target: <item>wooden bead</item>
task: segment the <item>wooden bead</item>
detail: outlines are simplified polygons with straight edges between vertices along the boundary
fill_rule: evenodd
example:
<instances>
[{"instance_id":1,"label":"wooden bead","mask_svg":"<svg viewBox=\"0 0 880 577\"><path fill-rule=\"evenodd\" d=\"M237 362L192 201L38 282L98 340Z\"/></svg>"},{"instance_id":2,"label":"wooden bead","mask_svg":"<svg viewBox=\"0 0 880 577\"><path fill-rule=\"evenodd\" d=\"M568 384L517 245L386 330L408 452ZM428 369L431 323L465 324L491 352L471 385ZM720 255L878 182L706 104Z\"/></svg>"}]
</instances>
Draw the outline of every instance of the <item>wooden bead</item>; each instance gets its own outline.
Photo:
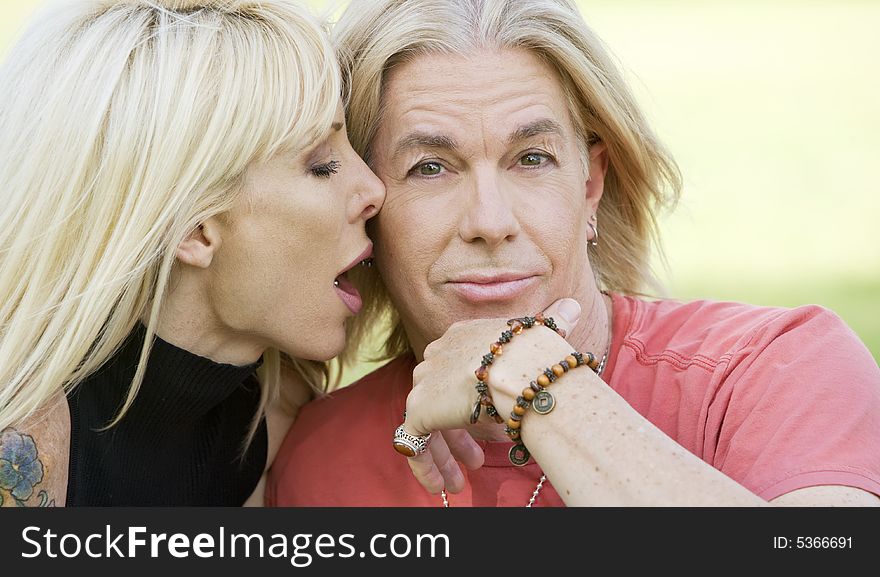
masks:
<instances>
[{"instance_id":1,"label":"wooden bead","mask_svg":"<svg viewBox=\"0 0 880 577\"><path fill-rule=\"evenodd\" d=\"M552 371L556 377L561 377L565 372L562 366L558 364L554 364L551 368Z\"/></svg>"},{"instance_id":2,"label":"wooden bead","mask_svg":"<svg viewBox=\"0 0 880 577\"><path fill-rule=\"evenodd\" d=\"M521 426L521 422L510 419L509 421L508 419L507 425L508 427L514 430L518 430Z\"/></svg>"},{"instance_id":3,"label":"wooden bead","mask_svg":"<svg viewBox=\"0 0 880 577\"><path fill-rule=\"evenodd\" d=\"M565 357L565 361L567 361L571 369L578 366L578 364L577 360L574 356L570 355L569 355Z\"/></svg>"},{"instance_id":4,"label":"wooden bead","mask_svg":"<svg viewBox=\"0 0 880 577\"><path fill-rule=\"evenodd\" d=\"M546 375L542 374L536 380L539 385L546 388L550 385L550 381L548 377Z\"/></svg>"},{"instance_id":5,"label":"wooden bead","mask_svg":"<svg viewBox=\"0 0 880 577\"><path fill-rule=\"evenodd\" d=\"M529 401L533 400L536 394L531 388L527 388L522 391L522 396L525 400Z\"/></svg>"},{"instance_id":6,"label":"wooden bead","mask_svg":"<svg viewBox=\"0 0 880 577\"><path fill-rule=\"evenodd\" d=\"M521 416L525 414L526 410L526 409L518 405L517 405L513 407L513 411L516 415Z\"/></svg>"}]
</instances>

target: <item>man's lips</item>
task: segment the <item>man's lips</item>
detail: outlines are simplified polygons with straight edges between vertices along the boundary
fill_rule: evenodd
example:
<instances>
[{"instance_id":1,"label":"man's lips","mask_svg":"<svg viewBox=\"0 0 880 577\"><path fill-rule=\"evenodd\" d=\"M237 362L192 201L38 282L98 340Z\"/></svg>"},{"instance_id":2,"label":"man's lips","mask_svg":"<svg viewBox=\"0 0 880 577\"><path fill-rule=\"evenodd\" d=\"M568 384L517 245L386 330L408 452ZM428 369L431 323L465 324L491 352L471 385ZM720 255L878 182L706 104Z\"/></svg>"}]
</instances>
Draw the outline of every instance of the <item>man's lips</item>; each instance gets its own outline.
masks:
<instances>
[{"instance_id":1,"label":"man's lips","mask_svg":"<svg viewBox=\"0 0 880 577\"><path fill-rule=\"evenodd\" d=\"M479 303L510 300L518 298L537 283L539 277L533 274L515 273L501 273L499 274L478 274L461 276L447 282L448 286L467 302Z\"/></svg>"}]
</instances>

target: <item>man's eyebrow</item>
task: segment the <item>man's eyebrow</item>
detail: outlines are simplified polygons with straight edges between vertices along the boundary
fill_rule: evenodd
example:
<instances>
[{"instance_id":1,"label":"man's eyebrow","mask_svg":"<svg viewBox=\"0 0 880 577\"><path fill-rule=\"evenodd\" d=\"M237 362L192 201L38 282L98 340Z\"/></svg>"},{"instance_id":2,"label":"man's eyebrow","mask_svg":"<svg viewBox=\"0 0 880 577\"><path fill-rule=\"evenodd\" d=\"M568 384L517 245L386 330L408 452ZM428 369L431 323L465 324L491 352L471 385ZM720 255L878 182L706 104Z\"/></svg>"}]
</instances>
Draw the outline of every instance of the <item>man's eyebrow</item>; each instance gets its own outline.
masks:
<instances>
[{"instance_id":1,"label":"man's eyebrow","mask_svg":"<svg viewBox=\"0 0 880 577\"><path fill-rule=\"evenodd\" d=\"M555 134L562 137L564 133L562 126L556 122L550 119L540 119L524 125L521 125L508 136L508 144L512 144L520 140L526 139L543 134Z\"/></svg>"},{"instance_id":2,"label":"man's eyebrow","mask_svg":"<svg viewBox=\"0 0 880 577\"><path fill-rule=\"evenodd\" d=\"M414 148L420 148L443 149L456 150L458 146L454 139L446 135L420 132L413 132L403 137L398 141L393 153L393 157L396 157L408 150Z\"/></svg>"}]
</instances>

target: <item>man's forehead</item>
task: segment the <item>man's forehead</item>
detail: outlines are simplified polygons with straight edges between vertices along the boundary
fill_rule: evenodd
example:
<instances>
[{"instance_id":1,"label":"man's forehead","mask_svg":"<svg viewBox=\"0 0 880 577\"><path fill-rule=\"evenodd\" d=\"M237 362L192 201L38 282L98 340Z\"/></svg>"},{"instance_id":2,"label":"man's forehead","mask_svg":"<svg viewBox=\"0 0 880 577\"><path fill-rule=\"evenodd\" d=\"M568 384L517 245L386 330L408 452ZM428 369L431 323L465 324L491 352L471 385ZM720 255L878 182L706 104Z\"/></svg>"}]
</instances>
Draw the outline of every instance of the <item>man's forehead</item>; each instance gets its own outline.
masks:
<instances>
[{"instance_id":1,"label":"man's forehead","mask_svg":"<svg viewBox=\"0 0 880 577\"><path fill-rule=\"evenodd\" d=\"M382 129L389 130L394 144L407 148L416 145L432 147L446 147L466 140L476 132L491 132L493 137L507 142L541 134L557 134L564 136L569 132L570 116L565 95L558 78L544 63L531 54L521 51L502 51L507 66L501 66L498 52L491 51L468 58L456 55L422 55L395 67L384 86Z\"/></svg>"}]
</instances>

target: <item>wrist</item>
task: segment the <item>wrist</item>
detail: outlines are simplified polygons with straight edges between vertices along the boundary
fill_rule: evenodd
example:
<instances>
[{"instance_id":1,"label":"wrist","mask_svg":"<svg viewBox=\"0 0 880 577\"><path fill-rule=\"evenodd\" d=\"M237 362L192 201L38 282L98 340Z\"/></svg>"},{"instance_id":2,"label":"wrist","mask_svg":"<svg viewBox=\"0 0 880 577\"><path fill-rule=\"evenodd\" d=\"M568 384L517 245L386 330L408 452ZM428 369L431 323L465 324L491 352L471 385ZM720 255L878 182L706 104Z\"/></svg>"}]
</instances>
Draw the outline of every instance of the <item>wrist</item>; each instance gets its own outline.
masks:
<instances>
[{"instance_id":1,"label":"wrist","mask_svg":"<svg viewBox=\"0 0 880 577\"><path fill-rule=\"evenodd\" d=\"M563 358L572 351L571 345L563 338L552 330L538 329L522 335L505 352L503 356L498 357L493 366L492 378L488 383L490 393L497 409L503 416L510 413L517 398L528 384L537 374L553 364L557 360Z\"/></svg>"},{"instance_id":2,"label":"wrist","mask_svg":"<svg viewBox=\"0 0 880 577\"><path fill-rule=\"evenodd\" d=\"M523 465L529 460L529 454L522 437L523 433L522 429L523 419L530 410L541 415L546 415L553 411L556 405L556 399L548 388L567 373L580 367L586 366L596 372L600 365L600 360L592 353L582 353L574 351L556 363L542 370L521 392L516 398L506 422L505 433L517 444L510 450L509 457L512 463L516 465Z\"/></svg>"},{"instance_id":3,"label":"wrist","mask_svg":"<svg viewBox=\"0 0 880 577\"><path fill-rule=\"evenodd\" d=\"M482 357L480 366L474 373L477 380L475 387L478 396L473 408L470 419L471 424L477 424L484 406L488 416L494 419L497 424L504 424L504 417L498 412L492 393L492 386L499 397L510 399L515 388L510 388L517 378L517 372L521 372L524 379L529 372L522 370L522 365L529 366L528 359L506 362L501 361L506 347L509 359L511 348L508 344L516 338L525 342L531 342L531 347L527 344L518 346L523 351L530 351L534 355L534 348L543 348L526 338L519 339L525 330L538 327L537 333L541 333L541 327L549 328L559 341L566 342L559 334L561 332L552 318L545 318L541 313L533 317L514 318L507 321L507 328L503 330L497 340L489 346L489 352ZM506 372L504 368L497 373L506 373L510 376L490 379L490 371L497 359L500 365L507 365Z\"/></svg>"}]
</instances>

